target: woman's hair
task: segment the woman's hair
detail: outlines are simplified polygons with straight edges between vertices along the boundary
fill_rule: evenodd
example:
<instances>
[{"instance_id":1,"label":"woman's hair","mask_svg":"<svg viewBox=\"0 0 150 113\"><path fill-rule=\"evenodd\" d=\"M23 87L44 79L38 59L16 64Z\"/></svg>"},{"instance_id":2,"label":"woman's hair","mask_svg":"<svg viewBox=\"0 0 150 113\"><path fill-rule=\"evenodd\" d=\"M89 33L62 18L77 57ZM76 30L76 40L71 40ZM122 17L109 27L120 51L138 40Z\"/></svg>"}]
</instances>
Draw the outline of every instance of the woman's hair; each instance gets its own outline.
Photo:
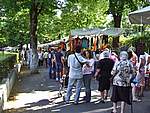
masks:
<instances>
[{"instance_id":1,"label":"woman's hair","mask_svg":"<svg viewBox=\"0 0 150 113\"><path fill-rule=\"evenodd\" d=\"M133 56L132 51L129 51L128 54L128 59L130 60Z\"/></svg>"},{"instance_id":2,"label":"woman's hair","mask_svg":"<svg viewBox=\"0 0 150 113\"><path fill-rule=\"evenodd\" d=\"M92 52L89 50L87 50L83 52L83 56L87 57L86 56L86 52L90 53L89 54L89 59L93 58Z\"/></svg>"},{"instance_id":3,"label":"woman's hair","mask_svg":"<svg viewBox=\"0 0 150 113\"><path fill-rule=\"evenodd\" d=\"M81 46L77 46L75 49L75 51L76 53L80 53L81 51Z\"/></svg>"}]
</instances>

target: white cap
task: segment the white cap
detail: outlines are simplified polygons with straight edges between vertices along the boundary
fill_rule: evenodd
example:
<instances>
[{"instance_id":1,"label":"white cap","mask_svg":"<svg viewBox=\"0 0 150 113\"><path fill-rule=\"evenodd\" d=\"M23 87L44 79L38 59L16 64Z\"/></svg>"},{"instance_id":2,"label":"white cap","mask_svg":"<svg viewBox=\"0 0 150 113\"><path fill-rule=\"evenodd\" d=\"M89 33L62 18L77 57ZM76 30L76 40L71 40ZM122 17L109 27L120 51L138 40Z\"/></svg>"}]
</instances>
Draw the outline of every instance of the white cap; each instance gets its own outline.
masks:
<instances>
[{"instance_id":1,"label":"white cap","mask_svg":"<svg viewBox=\"0 0 150 113\"><path fill-rule=\"evenodd\" d=\"M121 51L120 56L120 60L127 60L128 58L128 53L125 51Z\"/></svg>"}]
</instances>

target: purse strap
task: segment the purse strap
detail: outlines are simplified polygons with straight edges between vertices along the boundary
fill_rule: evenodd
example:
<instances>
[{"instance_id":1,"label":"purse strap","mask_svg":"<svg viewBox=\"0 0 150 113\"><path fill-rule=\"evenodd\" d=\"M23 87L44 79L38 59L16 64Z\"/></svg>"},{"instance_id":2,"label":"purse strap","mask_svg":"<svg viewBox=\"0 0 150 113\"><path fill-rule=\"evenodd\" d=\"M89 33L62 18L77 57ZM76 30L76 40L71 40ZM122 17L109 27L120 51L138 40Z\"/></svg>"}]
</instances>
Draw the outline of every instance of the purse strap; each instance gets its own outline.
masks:
<instances>
[{"instance_id":1,"label":"purse strap","mask_svg":"<svg viewBox=\"0 0 150 113\"><path fill-rule=\"evenodd\" d=\"M75 57L82 67L82 64L79 60L75 53L74 52Z\"/></svg>"}]
</instances>

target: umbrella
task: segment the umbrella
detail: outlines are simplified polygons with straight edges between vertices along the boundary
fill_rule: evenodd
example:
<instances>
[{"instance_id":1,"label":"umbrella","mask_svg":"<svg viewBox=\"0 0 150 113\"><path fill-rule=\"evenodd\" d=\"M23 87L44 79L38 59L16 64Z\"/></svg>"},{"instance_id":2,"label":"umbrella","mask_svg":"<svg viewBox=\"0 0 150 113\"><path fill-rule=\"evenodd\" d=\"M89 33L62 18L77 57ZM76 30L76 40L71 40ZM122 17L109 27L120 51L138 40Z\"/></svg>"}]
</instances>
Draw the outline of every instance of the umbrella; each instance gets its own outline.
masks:
<instances>
[{"instance_id":1,"label":"umbrella","mask_svg":"<svg viewBox=\"0 0 150 113\"><path fill-rule=\"evenodd\" d=\"M137 10L133 12L129 13L129 19L132 24L150 24L150 6L146 7L145 7L139 10Z\"/></svg>"}]
</instances>

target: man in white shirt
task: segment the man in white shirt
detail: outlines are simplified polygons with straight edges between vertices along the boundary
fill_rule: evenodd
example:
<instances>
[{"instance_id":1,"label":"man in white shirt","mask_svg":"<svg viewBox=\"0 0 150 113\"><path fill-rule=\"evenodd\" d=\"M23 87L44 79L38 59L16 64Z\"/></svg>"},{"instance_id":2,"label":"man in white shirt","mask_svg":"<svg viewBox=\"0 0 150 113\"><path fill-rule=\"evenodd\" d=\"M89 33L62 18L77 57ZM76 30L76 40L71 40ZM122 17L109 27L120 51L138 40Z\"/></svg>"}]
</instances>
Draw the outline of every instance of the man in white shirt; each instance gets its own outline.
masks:
<instances>
[{"instance_id":1,"label":"man in white shirt","mask_svg":"<svg viewBox=\"0 0 150 113\"><path fill-rule=\"evenodd\" d=\"M75 83L76 83L76 92L74 100L74 104L78 104L80 93L82 85L83 77L82 68L81 63L86 63L89 61L87 60L81 56L80 51L81 53L81 47L79 46L77 46L75 52L75 54L73 54L69 55L68 60L68 67L70 68L69 71L69 80L68 84L67 93L65 99L66 103L69 103L70 97L72 93L72 89Z\"/></svg>"},{"instance_id":2,"label":"man in white shirt","mask_svg":"<svg viewBox=\"0 0 150 113\"><path fill-rule=\"evenodd\" d=\"M46 69L48 66L47 62L48 58L48 54L47 50L45 50L43 56Z\"/></svg>"}]
</instances>

